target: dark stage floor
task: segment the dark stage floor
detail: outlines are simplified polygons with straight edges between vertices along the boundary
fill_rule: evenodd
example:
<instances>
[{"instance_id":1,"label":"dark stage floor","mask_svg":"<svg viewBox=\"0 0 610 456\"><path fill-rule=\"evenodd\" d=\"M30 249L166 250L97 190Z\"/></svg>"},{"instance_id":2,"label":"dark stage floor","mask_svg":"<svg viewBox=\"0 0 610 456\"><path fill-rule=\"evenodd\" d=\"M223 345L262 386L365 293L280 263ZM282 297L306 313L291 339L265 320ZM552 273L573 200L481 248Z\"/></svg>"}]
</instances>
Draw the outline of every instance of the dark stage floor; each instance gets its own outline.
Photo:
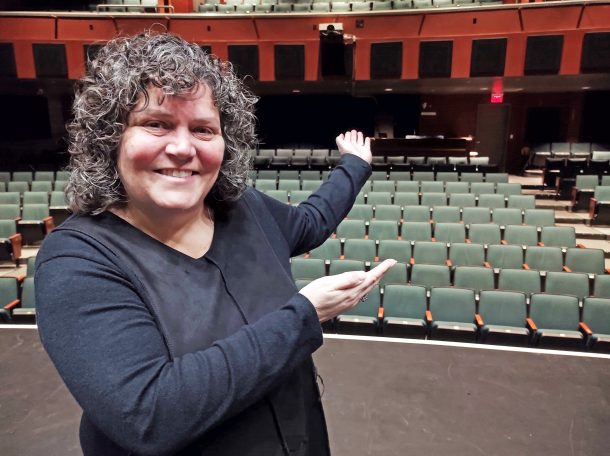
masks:
<instances>
[{"instance_id":1,"label":"dark stage floor","mask_svg":"<svg viewBox=\"0 0 610 456\"><path fill-rule=\"evenodd\" d=\"M324 401L334 456L390 455L607 455L610 447L610 356L521 349L498 349L493 347L423 341L349 337L327 335L324 347L314 355L325 384ZM1 456L64 456L81 454L78 442L79 408L63 385L42 349L35 329L4 327L0 329L0 450Z\"/></svg>"}]
</instances>

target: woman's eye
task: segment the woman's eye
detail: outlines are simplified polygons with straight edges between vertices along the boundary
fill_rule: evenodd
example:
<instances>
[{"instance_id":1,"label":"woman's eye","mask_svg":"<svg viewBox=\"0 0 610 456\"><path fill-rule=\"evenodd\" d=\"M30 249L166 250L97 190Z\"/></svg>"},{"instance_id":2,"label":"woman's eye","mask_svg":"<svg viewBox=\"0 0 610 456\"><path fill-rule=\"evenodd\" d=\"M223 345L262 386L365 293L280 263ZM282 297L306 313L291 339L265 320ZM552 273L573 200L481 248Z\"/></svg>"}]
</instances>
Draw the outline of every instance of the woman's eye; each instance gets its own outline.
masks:
<instances>
[{"instance_id":1,"label":"woman's eye","mask_svg":"<svg viewBox=\"0 0 610 456\"><path fill-rule=\"evenodd\" d=\"M162 123L158 121L151 121L146 123L146 126L153 129L160 129L164 127Z\"/></svg>"},{"instance_id":2,"label":"woman's eye","mask_svg":"<svg viewBox=\"0 0 610 456\"><path fill-rule=\"evenodd\" d=\"M213 130L211 128L205 127L198 127L194 129L194 133L198 135L207 137L212 136L215 134Z\"/></svg>"}]
</instances>

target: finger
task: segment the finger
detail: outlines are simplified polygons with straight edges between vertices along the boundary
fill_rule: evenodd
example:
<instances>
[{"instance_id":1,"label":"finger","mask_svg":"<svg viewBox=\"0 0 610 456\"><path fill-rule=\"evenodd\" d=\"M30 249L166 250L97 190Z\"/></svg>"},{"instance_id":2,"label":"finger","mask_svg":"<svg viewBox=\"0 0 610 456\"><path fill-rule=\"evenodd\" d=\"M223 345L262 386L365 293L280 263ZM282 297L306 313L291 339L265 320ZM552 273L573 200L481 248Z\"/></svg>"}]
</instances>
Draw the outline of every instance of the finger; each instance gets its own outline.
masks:
<instances>
[{"instance_id":1,"label":"finger","mask_svg":"<svg viewBox=\"0 0 610 456\"><path fill-rule=\"evenodd\" d=\"M387 259L377 266L369 271L367 274L372 278L375 283L379 281L387 271L396 265L397 261L393 259Z\"/></svg>"},{"instance_id":2,"label":"finger","mask_svg":"<svg viewBox=\"0 0 610 456\"><path fill-rule=\"evenodd\" d=\"M364 282L367 276L367 274L363 271L352 271L343 273L333 276L326 276L331 278L333 287L338 290L344 290L356 287Z\"/></svg>"},{"instance_id":3,"label":"finger","mask_svg":"<svg viewBox=\"0 0 610 456\"><path fill-rule=\"evenodd\" d=\"M357 131L354 129L352 129L351 132L352 138L352 142L357 142Z\"/></svg>"},{"instance_id":4,"label":"finger","mask_svg":"<svg viewBox=\"0 0 610 456\"><path fill-rule=\"evenodd\" d=\"M364 143L363 135L362 132L358 131L357 134L357 141L358 145L363 145Z\"/></svg>"},{"instance_id":5,"label":"finger","mask_svg":"<svg viewBox=\"0 0 610 456\"><path fill-rule=\"evenodd\" d=\"M370 149L370 137L366 137L364 141L364 144L365 148Z\"/></svg>"}]
</instances>

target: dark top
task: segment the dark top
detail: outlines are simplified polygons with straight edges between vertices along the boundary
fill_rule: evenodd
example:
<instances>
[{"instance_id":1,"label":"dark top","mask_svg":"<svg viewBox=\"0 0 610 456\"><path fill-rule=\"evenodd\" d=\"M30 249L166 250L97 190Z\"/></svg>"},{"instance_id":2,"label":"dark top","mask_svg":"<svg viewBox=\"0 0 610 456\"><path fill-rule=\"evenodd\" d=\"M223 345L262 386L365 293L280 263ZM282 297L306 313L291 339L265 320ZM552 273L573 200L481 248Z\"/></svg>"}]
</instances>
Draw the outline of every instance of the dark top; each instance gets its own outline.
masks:
<instances>
[{"instance_id":1,"label":"dark top","mask_svg":"<svg viewBox=\"0 0 610 456\"><path fill-rule=\"evenodd\" d=\"M348 212L356 195L370 173L370 166L358 157L346 155L325 183L305 202L294 208L250 189L235 203L215 216L215 231L210 249L202 258L194 259L166 246L110 213L72 217L48 236L37 257L36 284L39 333L44 344L64 381L83 409L81 444L86 455L170 454L251 455L323 455L329 453L324 421L316 385L311 353L323 343L315 309L305 297L297 293L290 272L289 258L321 244Z\"/></svg>"}]
</instances>

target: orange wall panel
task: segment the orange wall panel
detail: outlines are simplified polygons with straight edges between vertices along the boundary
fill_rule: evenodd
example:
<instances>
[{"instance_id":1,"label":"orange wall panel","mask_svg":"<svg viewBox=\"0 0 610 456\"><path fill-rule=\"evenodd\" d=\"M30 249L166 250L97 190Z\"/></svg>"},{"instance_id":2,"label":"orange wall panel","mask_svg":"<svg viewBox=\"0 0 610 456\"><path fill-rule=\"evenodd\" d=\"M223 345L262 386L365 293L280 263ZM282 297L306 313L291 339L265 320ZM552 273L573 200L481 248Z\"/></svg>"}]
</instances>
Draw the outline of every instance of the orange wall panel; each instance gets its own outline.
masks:
<instances>
[{"instance_id":1,"label":"orange wall panel","mask_svg":"<svg viewBox=\"0 0 610 456\"><path fill-rule=\"evenodd\" d=\"M65 42L66 54L66 60L68 68L68 78L73 80L83 78L85 71L85 58L84 45L80 42Z\"/></svg>"},{"instance_id":2,"label":"orange wall panel","mask_svg":"<svg viewBox=\"0 0 610 456\"><path fill-rule=\"evenodd\" d=\"M505 70L505 76L523 76L526 50L526 36L521 34L516 34L508 37Z\"/></svg>"},{"instance_id":3,"label":"orange wall panel","mask_svg":"<svg viewBox=\"0 0 610 456\"><path fill-rule=\"evenodd\" d=\"M417 79L419 76L419 46L420 41L417 39L407 39L403 41L403 62L402 75L403 79Z\"/></svg>"},{"instance_id":4,"label":"orange wall panel","mask_svg":"<svg viewBox=\"0 0 610 456\"><path fill-rule=\"evenodd\" d=\"M291 41L318 39L319 35L318 27L320 23L336 23L335 18L324 18L323 21L318 18L313 18L305 17L298 20L286 20L286 18L278 18L267 17L255 20L256 26L256 31L260 40Z\"/></svg>"},{"instance_id":5,"label":"orange wall panel","mask_svg":"<svg viewBox=\"0 0 610 456\"><path fill-rule=\"evenodd\" d=\"M55 37L55 19L51 18L0 18L0 40L17 40L21 39L32 40L52 41Z\"/></svg>"},{"instance_id":6,"label":"orange wall panel","mask_svg":"<svg viewBox=\"0 0 610 456\"><path fill-rule=\"evenodd\" d=\"M319 41L309 41L305 43L305 81L315 81L318 79L319 67Z\"/></svg>"},{"instance_id":7,"label":"orange wall panel","mask_svg":"<svg viewBox=\"0 0 610 456\"><path fill-rule=\"evenodd\" d=\"M134 18L116 17L114 20L116 24L116 28L118 33L126 35L133 35L141 33L147 29L151 29L161 31L168 30L169 20L156 17L145 18Z\"/></svg>"},{"instance_id":8,"label":"orange wall panel","mask_svg":"<svg viewBox=\"0 0 610 456\"><path fill-rule=\"evenodd\" d=\"M584 35L583 31L576 30L567 32L564 35L564 41L563 48L560 71L560 74L570 75L571 74L575 75L580 73L580 66L582 51L582 44Z\"/></svg>"},{"instance_id":9,"label":"orange wall panel","mask_svg":"<svg viewBox=\"0 0 610 456\"><path fill-rule=\"evenodd\" d=\"M423 19L423 15L418 15L413 14L401 16L399 15L376 16L354 16L344 17L344 32L355 35L358 38L374 39L380 41L417 36L419 32L420 25ZM356 28L356 20L363 20L363 28Z\"/></svg>"},{"instance_id":10,"label":"orange wall panel","mask_svg":"<svg viewBox=\"0 0 610 456\"><path fill-rule=\"evenodd\" d=\"M494 11L470 11L461 13L439 14L428 14L424 20L421 34L421 38L434 37L461 36L475 35L517 33L521 31L519 18L517 10L496 10Z\"/></svg>"},{"instance_id":11,"label":"orange wall panel","mask_svg":"<svg viewBox=\"0 0 610 456\"><path fill-rule=\"evenodd\" d=\"M524 31L529 32L544 32L560 30L573 29L577 27L581 10L581 6L570 6L566 7L546 8L525 8L521 10Z\"/></svg>"},{"instance_id":12,"label":"orange wall panel","mask_svg":"<svg viewBox=\"0 0 610 456\"><path fill-rule=\"evenodd\" d=\"M65 40L77 40L89 42L106 41L117 35L117 29L114 22L111 18L101 19L68 19L60 18L58 21L58 39Z\"/></svg>"},{"instance_id":13,"label":"orange wall panel","mask_svg":"<svg viewBox=\"0 0 610 456\"><path fill-rule=\"evenodd\" d=\"M364 39L356 41L354 60L354 79L359 80L370 80L370 72L371 50L372 41Z\"/></svg>"},{"instance_id":14,"label":"orange wall panel","mask_svg":"<svg viewBox=\"0 0 610 456\"><path fill-rule=\"evenodd\" d=\"M275 62L274 43L270 42L258 42L259 56L259 81L275 81Z\"/></svg>"},{"instance_id":15,"label":"orange wall panel","mask_svg":"<svg viewBox=\"0 0 610 456\"><path fill-rule=\"evenodd\" d=\"M602 28L610 31L610 5L595 5L589 4L585 9L582 17L581 24L580 23L581 28Z\"/></svg>"},{"instance_id":16,"label":"orange wall panel","mask_svg":"<svg viewBox=\"0 0 610 456\"><path fill-rule=\"evenodd\" d=\"M219 41L224 42L229 41L233 43L248 41L255 42L259 39L256 30L254 19L234 19L221 17L213 19L176 19L171 21L170 31L181 36L187 40L203 43L210 43Z\"/></svg>"},{"instance_id":17,"label":"orange wall panel","mask_svg":"<svg viewBox=\"0 0 610 456\"><path fill-rule=\"evenodd\" d=\"M451 77L454 78L465 78L470 76L470 65L472 50L472 37L458 37L453 40L452 68Z\"/></svg>"}]
</instances>

